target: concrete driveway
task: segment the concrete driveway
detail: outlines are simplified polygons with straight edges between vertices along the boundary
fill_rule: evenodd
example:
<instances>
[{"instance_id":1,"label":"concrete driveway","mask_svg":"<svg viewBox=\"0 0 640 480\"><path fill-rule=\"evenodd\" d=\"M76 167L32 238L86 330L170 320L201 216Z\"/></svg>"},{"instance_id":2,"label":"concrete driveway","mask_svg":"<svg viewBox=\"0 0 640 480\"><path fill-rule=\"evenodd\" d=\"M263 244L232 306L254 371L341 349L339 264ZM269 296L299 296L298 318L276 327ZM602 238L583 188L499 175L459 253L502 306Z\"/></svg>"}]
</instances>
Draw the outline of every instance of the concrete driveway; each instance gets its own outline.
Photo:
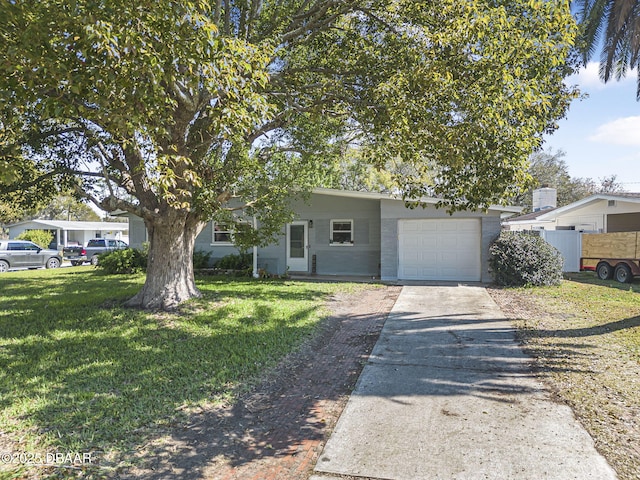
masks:
<instances>
[{"instance_id":1,"label":"concrete driveway","mask_svg":"<svg viewBox=\"0 0 640 480\"><path fill-rule=\"evenodd\" d=\"M448 479L616 479L615 473L595 449L591 438L575 419L569 407L556 403L530 371L530 360L516 342L514 330L484 288L463 286L405 286L384 326L382 333L337 425L318 460L312 480L329 480L344 475L387 480Z\"/></svg>"}]
</instances>

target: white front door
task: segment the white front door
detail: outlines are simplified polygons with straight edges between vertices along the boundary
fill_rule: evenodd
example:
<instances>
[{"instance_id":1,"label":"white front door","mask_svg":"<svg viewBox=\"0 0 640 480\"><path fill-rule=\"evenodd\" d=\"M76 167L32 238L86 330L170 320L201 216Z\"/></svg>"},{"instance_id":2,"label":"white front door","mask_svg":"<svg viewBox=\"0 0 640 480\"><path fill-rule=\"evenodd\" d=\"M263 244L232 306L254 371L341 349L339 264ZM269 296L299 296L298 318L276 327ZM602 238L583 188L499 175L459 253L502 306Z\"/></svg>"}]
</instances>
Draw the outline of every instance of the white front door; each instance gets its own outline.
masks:
<instances>
[{"instance_id":1,"label":"white front door","mask_svg":"<svg viewBox=\"0 0 640 480\"><path fill-rule=\"evenodd\" d=\"M296 272L308 272L308 225L306 221L295 221L287 225L287 242L286 246L287 264L289 271Z\"/></svg>"}]
</instances>

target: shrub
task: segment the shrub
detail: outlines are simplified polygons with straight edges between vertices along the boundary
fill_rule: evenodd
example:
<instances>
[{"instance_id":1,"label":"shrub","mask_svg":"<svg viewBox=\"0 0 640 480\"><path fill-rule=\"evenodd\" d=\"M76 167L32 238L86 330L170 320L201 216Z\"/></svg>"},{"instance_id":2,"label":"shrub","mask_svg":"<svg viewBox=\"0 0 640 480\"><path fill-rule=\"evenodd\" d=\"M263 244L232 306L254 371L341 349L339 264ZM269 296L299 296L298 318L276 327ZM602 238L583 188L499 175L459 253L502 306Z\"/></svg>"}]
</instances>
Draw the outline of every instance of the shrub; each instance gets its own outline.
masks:
<instances>
[{"instance_id":1,"label":"shrub","mask_svg":"<svg viewBox=\"0 0 640 480\"><path fill-rule=\"evenodd\" d=\"M210 262L211 252L206 252L198 250L193 252L193 265L194 269L201 269L209 267Z\"/></svg>"},{"instance_id":2,"label":"shrub","mask_svg":"<svg viewBox=\"0 0 640 480\"><path fill-rule=\"evenodd\" d=\"M140 250L131 248L116 250L104 253L99 256L98 268L101 268L106 274L134 274L146 270L148 257L146 253Z\"/></svg>"},{"instance_id":3,"label":"shrub","mask_svg":"<svg viewBox=\"0 0 640 480\"><path fill-rule=\"evenodd\" d=\"M237 270L246 270L252 268L253 261L252 254L246 253L239 254L230 254L223 257L215 263L215 267L220 269Z\"/></svg>"},{"instance_id":4,"label":"shrub","mask_svg":"<svg viewBox=\"0 0 640 480\"><path fill-rule=\"evenodd\" d=\"M54 237L53 233L47 231L41 230L28 230L19 234L16 238L17 239L30 241L38 245L43 248L49 248L49 246Z\"/></svg>"},{"instance_id":5,"label":"shrub","mask_svg":"<svg viewBox=\"0 0 640 480\"><path fill-rule=\"evenodd\" d=\"M491 245L489 264L497 284L505 286L530 286L559 285L562 279L562 273L563 259L559 252L539 236L522 232L502 232L498 239Z\"/></svg>"}]
</instances>

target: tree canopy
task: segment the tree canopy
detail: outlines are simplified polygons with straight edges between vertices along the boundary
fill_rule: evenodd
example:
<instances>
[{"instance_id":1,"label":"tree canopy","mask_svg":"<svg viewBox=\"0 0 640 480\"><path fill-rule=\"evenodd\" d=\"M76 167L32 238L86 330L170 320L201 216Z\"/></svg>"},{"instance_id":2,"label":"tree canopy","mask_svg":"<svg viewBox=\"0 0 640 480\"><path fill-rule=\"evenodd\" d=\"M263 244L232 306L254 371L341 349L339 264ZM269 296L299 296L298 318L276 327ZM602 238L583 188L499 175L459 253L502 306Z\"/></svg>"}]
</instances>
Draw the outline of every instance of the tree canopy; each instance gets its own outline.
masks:
<instances>
[{"instance_id":1,"label":"tree canopy","mask_svg":"<svg viewBox=\"0 0 640 480\"><path fill-rule=\"evenodd\" d=\"M195 237L211 218L230 220L258 216L262 228L248 231L251 242L265 242L290 216L287 199L318 184L347 148L357 148L362 160L381 167L392 158L412 167L393 179L404 196L436 195L449 210L476 208L507 201L526 180L527 155L540 146L543 133L552 130L576 94L561 81L572 69L566 62L576 30L566 2L535 0L472 1L370 0L212 0L156 1L14 0L0 5L0 116L2 124L0 159L12 166L28 164L33 173L27 185L22 177L4 188L22 191L50 180L73 188L109 212L120 208L144 219L151 242L148 281L130 304L153 308L170 308L197 293L190 261Z\"/></svg>"},{"instance_id":2,"label":"tree canopy","mask_svg":"<svg viewBox=\"0 0 640 480\"><path fill-rule=\"evenodd\" d=\"M550 187L557 189L557 206L560 207L575 202L595 193L614 193L623 191L623 187L615 175L599 178L597 182L591 178L571 177L565 160L563 151L540 151L531 155L530 160L529 173L533 180L532 187L515 197L513 204L525 207L525 213L532 211L532 204L533 190L542 187Z\"/></svg>"},{"instance_id":3,"label":"tree canopy","mask_svg":"<svg viewBox=\"0 0 640 480\"><path fill-rule=\"evenodd\" d=\"M578 45L582 54L584 64L588 62L600 48L600 77L606 83L612 78L619 80L624 77L630 70L637 69L637 100L640 101L640 0L576 0L577 17L581 27Z\"/></svg>"},{"instance_id":4,"label":"tree canopy","mask_svg":"<svg viewBox=\"0 0 640 480\"><path fill-rule=\"evenodd\" d=\"M37 212L35 216L39 218L51 220L86 221L101 221L100 216L86 204L79 201L71 195L67 194L60 194L53 198L50 203Z\"/></svg>"}]
</instances>

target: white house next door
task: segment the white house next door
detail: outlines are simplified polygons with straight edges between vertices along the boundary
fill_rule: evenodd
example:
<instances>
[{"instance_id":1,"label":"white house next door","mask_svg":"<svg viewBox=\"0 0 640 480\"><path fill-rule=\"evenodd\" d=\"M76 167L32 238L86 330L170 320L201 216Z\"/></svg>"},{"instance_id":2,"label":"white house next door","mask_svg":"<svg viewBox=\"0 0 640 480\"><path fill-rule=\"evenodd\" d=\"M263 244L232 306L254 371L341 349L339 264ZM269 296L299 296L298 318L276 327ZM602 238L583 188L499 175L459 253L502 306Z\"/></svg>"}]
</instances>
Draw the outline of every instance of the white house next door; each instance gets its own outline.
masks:
<instances>
[{"instance_id":1,"label":"white house next door","mask_svg":"<svg viewBox=\"0 0 640 480\"><path fill-rule=\"evenodd\" d=\"M295 221L287 225L287 242L286 246L287 266L290 272L309 272L308 251L308 225L307 221Z\"/></svg>"}]
</instances>

